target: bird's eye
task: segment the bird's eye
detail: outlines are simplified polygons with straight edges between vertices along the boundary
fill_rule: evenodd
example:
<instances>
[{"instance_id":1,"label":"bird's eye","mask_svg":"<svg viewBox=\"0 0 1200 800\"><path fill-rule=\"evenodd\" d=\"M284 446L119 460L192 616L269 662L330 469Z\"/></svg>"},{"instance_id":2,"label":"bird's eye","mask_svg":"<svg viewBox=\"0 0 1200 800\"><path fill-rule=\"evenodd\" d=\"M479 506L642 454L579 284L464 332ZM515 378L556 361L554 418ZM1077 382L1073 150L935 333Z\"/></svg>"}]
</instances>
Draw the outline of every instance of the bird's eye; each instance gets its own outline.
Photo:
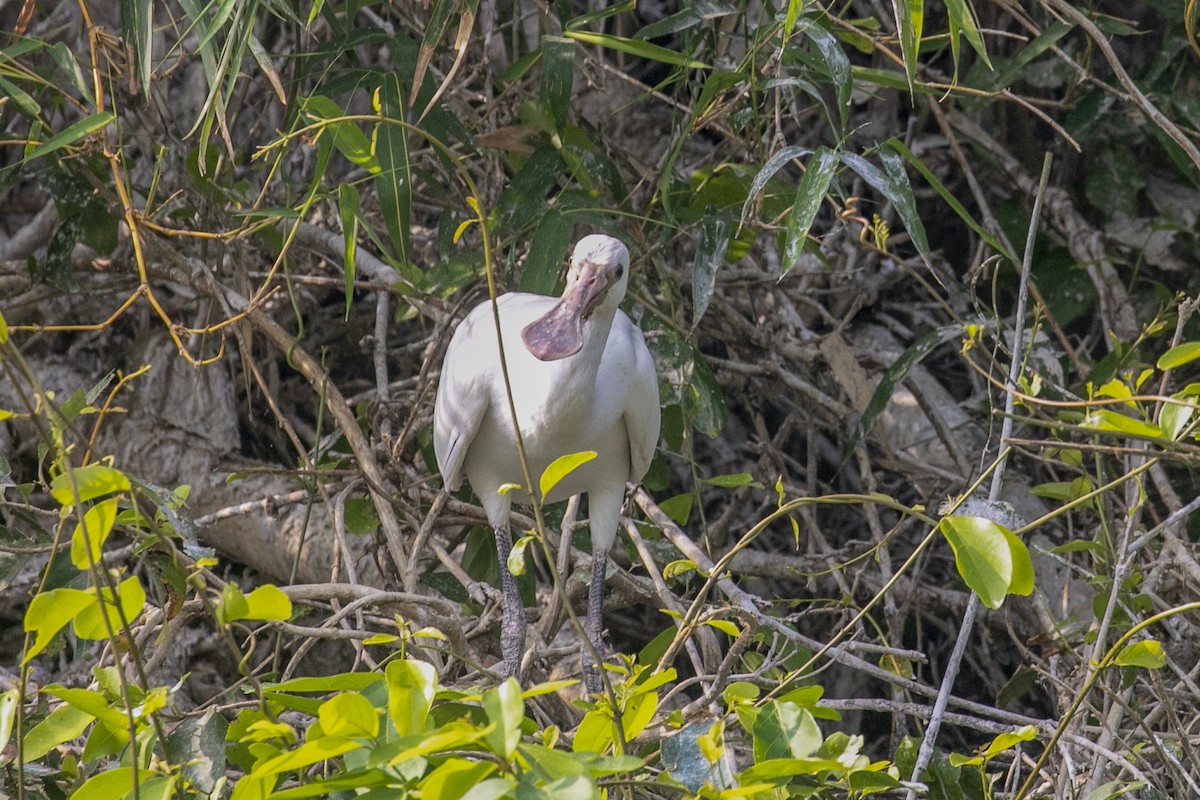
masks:
<instances>
[{"instance_id":1,"label":"bird's eye","mask_svg":"<svg viewBox=\"0 0 1200 800\"><path fill-rule=\"evenodd\" d=\"M624 273L624 265L618 265L615 274L617 279L623 278Z\"/></svg>"}]
</instances>

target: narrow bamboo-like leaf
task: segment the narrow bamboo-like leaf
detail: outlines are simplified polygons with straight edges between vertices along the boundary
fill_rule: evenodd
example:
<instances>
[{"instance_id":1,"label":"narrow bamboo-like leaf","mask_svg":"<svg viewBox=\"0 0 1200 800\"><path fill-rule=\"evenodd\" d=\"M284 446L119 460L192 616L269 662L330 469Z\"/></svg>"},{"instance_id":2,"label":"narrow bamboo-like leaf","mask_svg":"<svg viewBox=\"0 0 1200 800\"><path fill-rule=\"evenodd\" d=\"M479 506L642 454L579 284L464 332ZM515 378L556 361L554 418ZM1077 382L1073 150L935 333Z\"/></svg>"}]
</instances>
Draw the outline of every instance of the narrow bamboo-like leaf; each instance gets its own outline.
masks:
<instances>
[{"instance_id":1,"label":"narrow bamboo-like leaf","mask_svg":"<svg viewBox=\"0 0 1200 800\"><path fill-rule=\"evenodd\" d=\"M400 78L395 72L389 72L384 76L380 94L381 111L384 118L376 127L376 152L380 170L374 181L386 227L398 259L405 263L411 263L409 239L411 219L412 177L408 133L406 128L387 120L403 120L405 116L404 96Z\"/></svg>"},{"instance_id":2,"label":"narrow bamboo-like leaf","mask_svg":"<svg viewBox=\"0 0 1200 800\"><path fill-rule=\"evenodd\" d=\"M1048 51L1068 33L1075 29L1074 25L1061 21L1050 24L1032 41L1023 48L1014 58L1010 59L1004 67L990 82L990 87L996 89L1007 87L1026 75L1028 65Z\"/></svg>"},{"instance_id":3,"label":"narrow bamboo-like leaf","mask_svg":"<svg viewBox=\"0 0 1200 800\"><path fill-rule=\"evenodd\" d=\"M924 227L918 211L911 185L903 165L901 157L894 151L886 146L879 149L880 160L883 166L888 188L882 189L895 206L915 246L928 266L931 254Z\"/></svg>"},{"instance_id":4,"label":"narrow bamboo-like leaf","mask_svg":"<svg viewBox=\"0 0 1200 800\"><path fill-rule=\"evenodd\" d=\"M528 253L518 287L519 291L547 295L554 293L572 234L572 223L557 209L551 208L542 216L531 240Z\"/></svg>"},{"instance_id":5,"label":"narrow bamboo-like leaf","mask_svg":"<svg viewBox=\"0 0 1200 800\"><path fill-rule=\"evenodd\" d=\"M1157 367L1162 370L1174 369L1200 358L1200 341L1189 341L1173 347L1161 355L1157 361Z\"/></svg>"},{"instance_id":6,"label":"narrow bamboo-like leaf","mask_svg":"<svg viewBox=\"0 0 1200 800\"><path fill-rule=\"evenodd\" d=\"M554 118L555 130L561 135L566 131L567 111L570 106L574 69L575 41L569 38L553 36L543 36L541 40L542 66L539 99L542 106Z\"/></svg>"},{"instance_id":7,"label":"narrow bamboo-like leaf","mask_svg":"<svg viewBox=\"0 0 1200 800\"><path fill-rule=\"evenodd\" d=\"M709 65L673 50L647 42L619 36L576 30L564 31L564 35L587 44L596 45L650 60L691 69L710 69Z\"/></svg>"},{"instance_id":8,"label":"narrow bamboo-like leaf","mask_svg":"<svg viewBox=\"0 0 1200 800\"><path fill-rule=\"evenodd\" d=\"M0 76L0 93L8 97L27 117L36 118L41 117L41 108L35 98L16 85Z\"/></svg>"},{"instance_id":9,"label":"narrow bamboo-like leaf","mask_svg":"<svg viewBox=\"0 0 1200 800\"><path fill-rule=\"evenodd\" d=\"M72 535L70 557L76 568L85 571L92 565L100 562L102 547L115 523L117 508L117 497L96 504L87 510L81 522L77 524Z\"/></svg>"},{"instance_id":10,"label":"narrow bamboo-like leaf","mask_svg":"<svg viewBox=\"0 0 1200 800\"><path fill-rule=\"evenodd\" d=\"M539 480L540 497L545 498L559 482L577 468L597 457L596 451L583 451L576 453L568 454L555 459L543 472Z\"/></svg>"},{"instance_id":11,"label":"narrow bamboo-like leaf","mask_svg":"<svg viewBox=\"0 0 1200 800\"><path fill-rule=\"evenodd\" d=\"M922 35L924 13L923 0L893 0L892 3L900 39L901 51L910 91L915 79L915 73Z\"/></svg>"},{"instance_id":12,"label":"narrow bamboo-like leaf","mask_svg":"<svg viewBox=\"0 0 1200 800\"><path fill-rule=\"evenodd\" d=\"M725 488L738 488L747 486L752 488L761 489L765 488L763 484L755 480L750 473L745 472L741 473L720 475L709 478L699 480L703 484Z\"/></svg>"},{"instance_id":13,"label":"narrow bamboo-like leaf","mask_svg":"<svg viewBox=\"0 0 1200 800\"><path fill-rule=\"evenodd\" d=\"M886 144L902 156L915 169L919 172L926 181L942 198L962 221L966 224L990 246L994 252L1001 254L1010 261L1016 263L1017 259L1011 254L1000 240L987 230L971 215L927 166L898 139L890 139Z\"/></svg>"},{"instance_id":14,"label":"narrow bamboo-like leaf","mask_svg":"<svg viewBox=\"0 0 1200 800\"><path fill-rule=\"evenodd\" d=\"M132 55L132 63L143 95L148 94L153 70L153 0L120 0L120 15L124 41Z\"/></svg>"},{"instance_id":15,"label":"narrow bamboo-like leaf","mask_svg":"<svg viewBox=\"0 0 1200 800\"><path fill-rule=\"evenodd\" d=\"M1125 646L1115 658L1115 664L1119 666L1129 666L1150 669L1160 669L1166 665L1166 657L1160 641L1154 640L1144 640L1131 643Z\"/></svg>"},{"instance_id":16,"label":"narrow bamboo-like leaf","mask_svg":"<svg viewBox=\"0 0 1200 800\"><path fill-rule=\"evenodd\" d=\"M959 40L960 34L966 37L968 42L986 66L993 67L988 57L974 8L970 0L946 0L947 11L955 79L957 80L960 53Z\"/></svg>"},{"instance_id":17,"label":"narrow bamboo-like leaf","mask_svg":"<svg viewBox=\"0 0 1200 800\"><path fill-rule=\"evenodd\" d=\"M784 166L793 160L812 153L810 149L798 146L789 146L783 148L771 156L758 172L752 181L739 218L739 226L744 225L754 203L759 195L773 176Z\"/></svg>"},{"instance_id":18,"label":"narrow bamboo-like leaf","mask_svg":"<svg viewBox=\"0 0 1200 800\"><path fill-rule=\"evenodd\" d=\"M344 243L344 262L343 266L345 309L345 313L348 318L352 302L356 271L357 241L360 201L358 193L352 184L342 182L338 187L338 208Z\"/></svg>"},{"instance_id":19,"label":"narrow bamboo-like leaf","mask_svg":"<svg viewBox=\"0 0 1200 800\"><path fill-rule=\"evenodd\" d=\"M114 120L115 116L109 112L99 112L71 125L35 147L26 155L25 160L30 161L46 155L71 144L106 126Z\"/></svg>"},{"instance_id":20,"label":"narrow bamboo-like leaf","mask_svg":"<svg viewBox=\"0 0 1200 800\"><path fill-rule=\"evenodd\" d=\"M692 323L693 327L697 325L707 309L715 284L717 271L724 264L726 252L730 241L730 219L727 211L710 207L701 219L699 236L693 268L692 295L693 303Z\"/></svg>"},{"instance_id":21,"label":"narrow bamboo-like leaf","mask_svg":"<svg viewBox=\"0 0 1200 800\"><path fill-rule=\"evenodd\" d=\"M786 231L783 272L789 272L801 255L807 237L834 175L839 159L839 153L820 146L813 155L798 187Z\"/></svg>"},{"instance_id":22,"label":"narrow bamboo-like leaf","mask_svg":"<svg viewBox=\"0 0 1200 800\"><path fill-rule=\"evenodd\" d=\"M833 82L840 124L842 129L846 127L853 86L853 71L847 55L835 36L819 24L804 25L803 31L805 35L817 48Z\"/></svg>"}]
</instances>

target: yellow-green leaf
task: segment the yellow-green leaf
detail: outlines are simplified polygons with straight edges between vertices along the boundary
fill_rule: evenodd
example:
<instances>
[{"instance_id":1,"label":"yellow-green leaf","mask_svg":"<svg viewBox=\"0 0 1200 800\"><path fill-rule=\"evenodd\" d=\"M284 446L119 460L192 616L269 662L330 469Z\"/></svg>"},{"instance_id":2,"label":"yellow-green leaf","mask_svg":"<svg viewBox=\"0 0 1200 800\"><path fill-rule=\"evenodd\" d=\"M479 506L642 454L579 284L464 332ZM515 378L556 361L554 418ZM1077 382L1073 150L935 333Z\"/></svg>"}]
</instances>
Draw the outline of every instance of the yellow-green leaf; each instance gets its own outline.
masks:
<instances>
[{"instance_id":1,"label":"yellow-green leaf","mask_svg":"<svg viewBox=\"0 0 1200 800\"><path fill-rule=\"evenodd\" d=\"M76 526L72 536L70 557L76 568L85 571L93 564L99 563L102 547L114 525L118 499L114 497L92 506L84 515L83 520Z\"/></svg>"},{"instance_id":2,"label":"yellow-green leaf","mask_svg":"<svg viewBox=\"0 0 1200 800\"><path fill-rule=\"evenodd\" d=\"M958 571L967 584L989 608L999 608L1007 594L1029 595L1033 588L1033 567L1027 548L1010 530L989 519L969 516L946 516L940 521L939 528L954 552Z\"/></svg>"},{"instance_id":3,"label":"yellow-green leaf","mask_svg":"<svg viewBox=\"0 0 1200 800\"><path fill-rule=\"evenodd\" d=\"M372 739L377 736L379 729L379 720L377 710L363 695L356 693L343 693L333 697L321 705L318 711L318 719L325 736Z\"/></svg>"},{"instance_id":4,"label":"yellow-green leaf","mask_svg":"<svg viewBox=\"0 0 1200 800\"><path fill-rule=\"evenodd\" d=\"M1166 658L1161 643L1156 640L1144 640L1129 644L1116 656L1115 663L1119 666L1127 666L1140 667L1148 669L1160 669L1166 664Z\"/></svg>"},{"instance_id":5,"label":"yellow-green leaf","mask_svg":"<svg viewBox=\"0 0 1200 800\"><path fill-rule=\"evenodd\" d=\"M539 480L540 497L545 498L560 481L581 465L594 459L598 454L594 451L584 451L562 456L556 459L544 470Z\"/></svg>"},{"instance_id":6,"label":"yellow-green leaf","mask_svg":"<svg viewBox=\"0 0 1200 800\"><path fill-rule=\"evenodd\" d=\"M290 599L276 586L268 584L258 587L246 596L247 610L244 618L256 620L286 620L291 616L292 608Z\"/></svg>"},{"instance_id":7,"label":"yellow-green leaf","mask_svg":"<svg viewBox=\"0 0 1200 800\"><path fill-rule=\"evenodd\" d=\"M1157 362L1157 367L1162 370L1173 369L1200 358L1200 342L1186 342L1171 348L1160 357Z\"/></svg>"},{"instance_id":8,"label":"yellow-green leaf","mask_svg":"<svg viewBox=\"0 0 1200 800\"><path fill-rule=\"evenodd\" d=\"M63 506L74 505L75 499L72 483L77 487L80 501L85 502L108 494L130 490L131 485L127 477L117 469L104 464L92 464L56 476L51 483L51 493L55 500Z\"/></svg>"},{"instance_id":9,"label":"yellow-green leaf","mask_svg":"<svg viewBox=\"0 0 1200 800\"><path fill-rule=\"evenodd\" d=\"M108 638L110 629L115 635L120 635L122 629L122 620L131 624L140 613L146 602L146 595L137 576L132 576L117 586L117 599L112 598L112 592L106 588L101 588L101 594L104 598L103 604L97 602L84 608L74 618L74 629L77 636L83 639L99 640Z\"/></svg>"},{"instance_id":10,"label":"yellow-green leaf","mask_svg":"<svg viewBox=\"0 0 1200 800\"><path fill-rule=\"evenodd\" d=\"M68 624L77 614L98 601L94 593L68 588L60 588L37 594L30 603L24 618L24 631L35 633L35 639L22 660L22 664L26 663L45 648L56 633Z\"/></svg>"}]
</instances>

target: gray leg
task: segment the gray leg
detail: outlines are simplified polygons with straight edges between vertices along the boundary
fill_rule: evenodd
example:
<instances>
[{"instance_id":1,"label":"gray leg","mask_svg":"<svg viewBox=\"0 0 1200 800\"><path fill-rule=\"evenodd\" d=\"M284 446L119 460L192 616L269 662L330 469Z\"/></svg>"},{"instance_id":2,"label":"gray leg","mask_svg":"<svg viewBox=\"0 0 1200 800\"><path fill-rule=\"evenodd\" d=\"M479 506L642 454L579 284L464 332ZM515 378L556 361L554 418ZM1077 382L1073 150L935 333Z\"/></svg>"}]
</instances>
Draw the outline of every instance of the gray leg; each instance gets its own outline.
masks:
<instances>
[{"instance_id":1,"label":"gray leg","mask_svg":"<svg viewBox=\"0 0 1200 800\"><path fill-rule=\"evenodd\" d=\"M608 557L608 550L601 552L593 552L592 575L589 590L589 602L584 626L585 632L597 655L602 659L605 653L602 637L602 604L605 576ZM584 651L583 658L585 684L589 694L602 692L601 667L593 661L592 655Z\"/></svg>"},{"instance_id":2,"label":"gray leg","mask_svg":"<svg viewBox=\"0 0 1200 800\"><path fill-rule=\"evenodd\" d=\"M508 570L507 561L512 548L512 544L508 527L494 527L494 535L496 540L503 597L503 612L501 632L501 645L505 675L520 678L519 671L525 643L526 624L523 606L515 577Z\"/></svg>"}]
</instances>

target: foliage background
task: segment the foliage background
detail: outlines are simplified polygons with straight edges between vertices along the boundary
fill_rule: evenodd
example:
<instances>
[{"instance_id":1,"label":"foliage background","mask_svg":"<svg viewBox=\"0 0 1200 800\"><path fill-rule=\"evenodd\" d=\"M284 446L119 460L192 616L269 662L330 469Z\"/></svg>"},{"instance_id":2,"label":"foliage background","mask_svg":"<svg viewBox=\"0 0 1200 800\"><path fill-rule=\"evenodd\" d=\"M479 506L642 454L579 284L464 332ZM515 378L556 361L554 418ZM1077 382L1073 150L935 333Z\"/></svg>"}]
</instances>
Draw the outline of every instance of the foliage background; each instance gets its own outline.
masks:
<instances>
[{"instance_id":1,"label":"foliage background","mask_svg":"<svg viewBox=\"0 0 1200 800\"><path fill-rule=\"evenodd\" d=\"M925 780L934 796L1197 794L1196 686L1193 353L1200 198L1200 76L1195 3L1039 3L647 4L177 2L1 4L0 291L0 472L5 673L6 791L67 796L116 763L162 779L156 791L221 793L268 757L249 753L243 705L318 718L316 710L268 688L290 678L370 670L402 654L434 664L442 694L488 684L499 617L486 589L496 570L478 506L439 494L429 446L430 402L442 349L455 320L485 296L489 268L498 287L552 293L571 241L605 229L629 241L637 265L628 309L646 332L662 377L664 440L610 583L608 642L646 667L618 705L651 696L655 736L626 750L643 761L585 767L588 792L620 767L647 782L671 765L656 743L689 721L729 720L727 746L687 752L734 772L781 755L761 746L774 692L833 730L863 736L862 750L908 780L919 740L943 723ZM935 521L943 502L985 487L998 470L1004 477L965 511L1016 529L1032 554L1035 591L980 612ZM525 590L543 611L526 683L578 673L571 630L546 572L587 573L586 535L564 553L539 552ZM106 458L128 478L101 562L66 550L89 500L51 495L51 481ZM61 589L103 593L132 576L147 597L95 638L74 626L38 647L34 598ZM19 769L17 745L56 709L88 704L53 687L90 688L108 707ZM166 745L173 731L206 730L229 717L231 758L201 777ZM580 714L556 693L527 698L528 734L575 730ZM867 791L827 764L820 780L751 774L792 791ZM262 595L243 609L231 585L280 584L291 606L269 629L245 624L281 615ZM481 739L508 776L541 762L494 738ZM499 690L463 701L481 726L517 701ZM976 764L957 758L1027 725L1035 741L1002 743ZM367 717L341 700L318 717L326 728ZM737 583L712 586L704 560L723 563ZM393 711L363 741L405 732ZM333 682L308 689L368 697L369 687ZM1053 157L1039 216L1032 213L1045 155ZM933 701L945 675L959 670L947 708ZM675 628L664 607L713 624ZM823 686L820 707L788 691ZM297 764L288 781L313 781L310 764ZM782 726L801 759L800 727Z\"/></svg>"}]
</instances>

